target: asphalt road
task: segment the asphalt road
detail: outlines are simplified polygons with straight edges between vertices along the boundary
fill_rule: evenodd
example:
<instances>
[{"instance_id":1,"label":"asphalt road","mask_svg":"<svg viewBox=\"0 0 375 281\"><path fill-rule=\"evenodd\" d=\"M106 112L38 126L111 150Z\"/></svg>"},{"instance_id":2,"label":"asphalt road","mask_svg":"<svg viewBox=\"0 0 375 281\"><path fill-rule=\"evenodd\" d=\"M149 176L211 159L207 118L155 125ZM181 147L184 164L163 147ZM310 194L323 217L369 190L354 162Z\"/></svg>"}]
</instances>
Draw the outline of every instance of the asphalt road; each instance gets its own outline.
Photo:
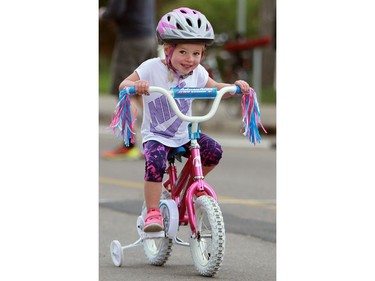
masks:
<instances>
[{"instance_id":1,"label":"asphalt road","mask_svg":"<svg viewBox=\"0 0 375 281\"><path fill-rule=\"evenodd\" d=\"M224 152L223 158L219 166L207 177L207 181L215 188L224 219L226 231L226 244L224 261L221 270L215 275L215 279L224 280L258 280L267 281L276 280L276 150L270 146L259 146L254 148L250 144L242 146L240 140L222 136ZM100 159L99 187L99 276L101 281L128 280L164 280L171 277L175 280L196 280L205 278L198 275L193 265L189 249L185 247L174 245L171 257L163 267L148 266L142 247L125 250L125 267L116 267L112 264L109 248L110 242L115 239L120 241L123 246L134 242L139 238L135 226L143 200L143 182L144 162L140 160L136 161L107 161ZM115 140L111 134L101 130L99 142L101 151L113 148L115 144ZM182 227L179 236L187 239L187 227Z\"/></svg>"}]
</instances>

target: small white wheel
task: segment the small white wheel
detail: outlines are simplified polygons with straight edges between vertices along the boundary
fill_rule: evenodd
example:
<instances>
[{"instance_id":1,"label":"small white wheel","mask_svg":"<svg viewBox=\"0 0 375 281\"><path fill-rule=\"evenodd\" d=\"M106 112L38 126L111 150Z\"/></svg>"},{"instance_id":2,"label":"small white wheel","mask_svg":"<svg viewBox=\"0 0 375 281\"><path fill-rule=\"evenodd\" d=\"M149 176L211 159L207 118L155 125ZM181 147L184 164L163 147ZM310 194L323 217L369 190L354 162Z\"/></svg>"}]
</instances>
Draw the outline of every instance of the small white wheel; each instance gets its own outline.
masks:
<instances>
[{"instance_id":1,"label":"small white wheel","mask_svg":"<svg viewBox=\"0 0 375 281\"><path fill-rule=\"evenodd\" d=\"M118 240L113 240L110 245L110 249L112 261L115 266L119 267L124 265L124 256L121 244L120 243Z\"/></svg>"}]
</instances>

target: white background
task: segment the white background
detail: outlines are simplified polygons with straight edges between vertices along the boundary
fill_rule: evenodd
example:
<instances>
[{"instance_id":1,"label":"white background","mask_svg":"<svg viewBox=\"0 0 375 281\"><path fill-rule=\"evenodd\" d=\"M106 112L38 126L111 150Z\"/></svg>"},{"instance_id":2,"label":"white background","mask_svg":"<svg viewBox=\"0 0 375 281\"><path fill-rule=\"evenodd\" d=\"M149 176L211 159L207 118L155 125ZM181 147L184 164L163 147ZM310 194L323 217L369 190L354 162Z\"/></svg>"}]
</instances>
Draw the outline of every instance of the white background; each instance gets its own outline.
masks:
<instances>
[{"instance_id":1,"label":"white background","mask_svg":"<svg viewBox=\"0 0 375 281\"><path fill-rule=\"evenodd\" d=\"M277 279L282 281L305 280L375 280L373 266L375 247L374 212L374 106L374 9L372 1L305 1L277 1L277 263ZM1 226L0 252L2 264L0 274L0 280L98 280L98 4L94 1L70 1L8 1L2 5L1 28L1 104L1 202L0 206Z\"/></svg>"}]
</instances>

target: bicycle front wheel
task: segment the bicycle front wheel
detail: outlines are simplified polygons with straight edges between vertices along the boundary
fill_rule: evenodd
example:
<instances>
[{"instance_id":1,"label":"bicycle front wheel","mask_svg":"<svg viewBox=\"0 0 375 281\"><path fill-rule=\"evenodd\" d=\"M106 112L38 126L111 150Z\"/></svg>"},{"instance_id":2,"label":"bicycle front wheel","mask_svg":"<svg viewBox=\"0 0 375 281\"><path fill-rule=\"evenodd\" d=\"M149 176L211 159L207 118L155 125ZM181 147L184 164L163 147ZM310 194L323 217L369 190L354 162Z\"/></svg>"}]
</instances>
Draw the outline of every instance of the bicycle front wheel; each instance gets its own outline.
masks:
<instances>
[{"instance_id":1,"label":"bicycle front wheel","mask_svg":"<svg viewBox=\"0 0 375 281\"><path fill-rule=\"evenodd\" d=\"M198 197L195 202L195 212L197 231L197 237L190 237L190 249L195 267L200 274L204 276L214 276L220 268L224 257L225 245L225 231L223 217L219 205L212 197L204 195L205 196Z\"/></svg>"}]
</instances>

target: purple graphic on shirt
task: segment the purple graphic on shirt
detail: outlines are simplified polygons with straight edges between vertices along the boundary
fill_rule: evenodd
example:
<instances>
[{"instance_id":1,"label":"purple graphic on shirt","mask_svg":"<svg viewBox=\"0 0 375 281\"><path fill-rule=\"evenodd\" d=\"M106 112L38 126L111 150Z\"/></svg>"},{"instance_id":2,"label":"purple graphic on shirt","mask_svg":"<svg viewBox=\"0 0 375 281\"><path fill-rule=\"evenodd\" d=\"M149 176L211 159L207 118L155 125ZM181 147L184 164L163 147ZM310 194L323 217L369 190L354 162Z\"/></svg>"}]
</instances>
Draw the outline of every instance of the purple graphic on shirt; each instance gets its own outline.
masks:
<instances>
[{"instance_id":1,"label":"purple graphic on shirt","mask_svg":"<svg viewBox=\"0 0 375 281\"><path fill-rule=\"evenodd\" d=\"M157 134L162 135L166 137L173 137L177 131L179 127L183 121L177 118L163 131L158 130L156 127L160 124L170 121L170 119L175 118L176 115L174 111L170 109L170 107L166 97L162 96L149 103L148 104L150 115L151 122L150 125L150 131ZM181 100L175 100L181 112L185 114L189 111L191 100L179 99Z\"/></svg>"}]
</instances>

